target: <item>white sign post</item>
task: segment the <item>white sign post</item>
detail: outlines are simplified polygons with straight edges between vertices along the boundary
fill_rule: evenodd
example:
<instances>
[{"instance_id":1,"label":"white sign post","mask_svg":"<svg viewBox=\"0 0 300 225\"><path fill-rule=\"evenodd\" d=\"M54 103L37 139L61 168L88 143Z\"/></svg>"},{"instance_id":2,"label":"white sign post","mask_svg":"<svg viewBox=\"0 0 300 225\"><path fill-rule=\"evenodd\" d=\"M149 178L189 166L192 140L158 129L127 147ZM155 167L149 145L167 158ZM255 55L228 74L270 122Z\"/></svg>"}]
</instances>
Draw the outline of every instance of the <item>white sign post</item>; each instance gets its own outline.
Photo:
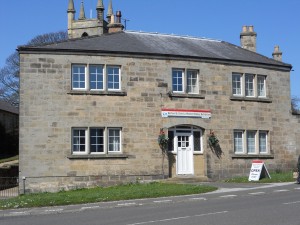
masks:
<instances>
[{"instance_id":1,"label":"white sign post","mask_svg":"<svg viewBox=\"0 0 300 225\"><path fill-rule=\"evenodd\" d=\"M267 177L271 178L271 177L263 161L261 160L253 160L248 180L251 181L259 181L261 177L262 178Z\"/></svg>"}]
</instances>

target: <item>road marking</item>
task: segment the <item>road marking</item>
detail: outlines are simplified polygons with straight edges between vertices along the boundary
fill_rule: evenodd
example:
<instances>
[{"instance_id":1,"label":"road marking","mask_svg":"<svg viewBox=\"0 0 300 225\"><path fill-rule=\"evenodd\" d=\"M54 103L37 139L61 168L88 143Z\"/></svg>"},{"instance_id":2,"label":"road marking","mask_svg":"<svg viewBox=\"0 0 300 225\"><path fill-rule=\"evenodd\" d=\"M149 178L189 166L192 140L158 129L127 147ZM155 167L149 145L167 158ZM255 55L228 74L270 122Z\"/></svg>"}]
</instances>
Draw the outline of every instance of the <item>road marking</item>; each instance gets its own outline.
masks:
<instances>
[{"instance_id":1,"label":"road marking","mask_svg":"<svg viewBox=\"0 0 300 225\"><path fill-rule=\"evenodd\" d=\"M264 192L252 192L254 193L249 193L249 195L261 195L266 193Z\"/></svg>"},{"instance_id":2,"label":"road marking","mask_svg":"<svg viewBox=\"0 0 300 225\"><path fill-rule=\"evenodd\" d=\"M48 210L45 210L45 212L56 212L63 211L63 209L52 209Z\"/></svg>"},{"instance_id":3,"label":"road marking","mask_svg":"<svg viewBox=\"0 0 300 225\"><path fill-rule=\"evenodd\" d=\"M136 225L149 224L153 223L164 222L178 220L190 218L194 217L198 217L214 215L228 213L228 211L220 211L222 212L217 212L202 214L190 216L177 217L164 219L160 220L147 221L143 222L136 223L130 224L126 224L129 225Z\"/></svg>"},{"instance_id":4,"label":"road marking","mask_svg":"<svg viewBox=\"0 0 300 225\"><path fill-rule=\"evenodd\" d=\"M294 201L296 202L292 202L282 203L285 205L295 204L299 204L300 202L300 201Z\"/></svg>"},{"instance_id":5,"label":"road marking","mask_svg":"<svg viewBox=\"0 0 300 225\"><path fill-rule=\"evenodd\" d=\"M299 188L293 188L296 190L300 190L300 186Z\"/></svg>"},{"instance_id":6,"label":"road marking","mask_svg":"<svg viewBox=\"0 0 300 225\"><path fill-rule=\"evenodd\" d=\"M89 207L82 207L81 210L92 209L100 208L100 206L93 206Z\"/></svg>"},{"instance_id":7,"label":"road marking","mask_svg":"<svg viewBox=\"0 0 300 225\"><path fill-rule=\"evenodd\" d=\"M22 215L20 214L26 214L30 212L22 211L24 212L13 212L9 213L13 215L14 214L18 215L18 214Z\"/></svg>"},{"instance_id":8,"label":"road marking","mask_svg":"<svg viewBox=\"0 0 300 225\"><path fill-rule=\"evenodd\" d=\"M237 197L237 195L223 195L225 196L220 196L220 198L228 198Z\"/></svg>"},{"instance_id":9,"label":"road marking","mask_svg":"<svg viewBox=\"0 0 300 225\"><path fill-rule=\"evenodd\" d=\"M190 198L190 200L208 200L206 198L202 197L198 198Z\"/></svg>"},{"instance_id":10,"label":"road marking","mask_svg":"<svg viewBox=\"0 0 300 225\"><path fill-rule=\"evenodd\" d=\"M155 201L152 202L156 203L159 203L172 202L172 200L159 200Z\"/></svg>"},{"instance_id":11,"label":"road marking","mask_svg":"<svg viewBox=\"0 0 300 225\"><path fill-rule=\"evenodd\" d=\"M119 206L129 206L136 205L136 203L134 202L132 203L124 203L116 204Z\"/></svg>"},{"instance_id":12,"label":"road marking","mask_svg":"<svg viewBox=\"0 0 300 225\"><path fill-rule=\"evenodd\" d=\"M274 192L288 192L290 190L284 189L280 190L274 190Z\"/></svg>"}]
</instances>

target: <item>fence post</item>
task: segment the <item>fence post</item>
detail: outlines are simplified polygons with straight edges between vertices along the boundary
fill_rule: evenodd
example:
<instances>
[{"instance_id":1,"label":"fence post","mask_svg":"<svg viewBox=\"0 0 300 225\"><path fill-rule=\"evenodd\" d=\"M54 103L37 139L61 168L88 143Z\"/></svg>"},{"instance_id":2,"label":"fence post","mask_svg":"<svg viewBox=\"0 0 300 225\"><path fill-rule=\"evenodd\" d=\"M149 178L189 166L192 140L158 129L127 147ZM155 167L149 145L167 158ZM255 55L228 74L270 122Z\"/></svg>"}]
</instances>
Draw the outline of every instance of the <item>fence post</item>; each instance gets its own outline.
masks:
<instances>
[{"instance_id":1,"label":"fence post","mask_svg":"<svg viewBox=\"0 0 300 225\"><path fill-rule=\"evenodd\" d=\"M26 176L22 177L23 183L23 192L24 196L26 193L25 189L26 187L25 183L26 181L26 177L24 177Z\"/></svg>"}]
</instances>

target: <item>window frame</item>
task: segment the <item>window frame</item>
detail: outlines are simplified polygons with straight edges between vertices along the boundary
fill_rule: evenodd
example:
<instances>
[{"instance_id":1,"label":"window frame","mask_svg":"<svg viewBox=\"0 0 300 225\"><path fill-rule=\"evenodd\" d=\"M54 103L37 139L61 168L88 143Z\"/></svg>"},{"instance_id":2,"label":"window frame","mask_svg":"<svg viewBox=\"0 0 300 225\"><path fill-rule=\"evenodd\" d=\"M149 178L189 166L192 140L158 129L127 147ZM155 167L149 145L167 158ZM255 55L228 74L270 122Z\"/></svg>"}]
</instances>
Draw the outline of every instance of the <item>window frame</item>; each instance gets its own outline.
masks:
<instances>
[{"instance_id":1,"label":"window frame","mask_svg":"<svg viewBox=\"0 0 300 225\"><path fill-rule=\"evenodd\" d=\"M199 94L199 75L198 70L188 69L186 71L186 90L187 94ZM191 84L189 84L189 80L193 81L194 80L196 81L194 86ZM190 76L196 75L196 78L191 78L190 80ZM195 91L190 91L189 88L190 87Z\"/></svg>"},{"instance_id":2,"label":"window frame","mask_svg":"<svg viewBox=\"0 0 300 225\"><path fill-rule=\"evenodd\" d=\"M122 154L122 128L118 127L101 127L96 126L98 127L72 127L71 130L71 155L75 155L73 156L80 155L107 155L118 154ZM92 138L93 138L92 134L92 130L93 130L96 129L102 130L102 136L103 144L102 142L103 151L99 151L99 152L92 151ZM118 130L119 132L119 147L118 151L110 151L109 148L109 136L110 138L109 131L111 130ZM84 151L75 151L75 138L79 138L73 133L78 130L79 131L84 131L85 139L84 147ZM81 144L79 140L79 147L80 145Z\"/></svg>"},{"instance_id":3,"label":"window frame","mask_svg":"<svg viewBox=\"0 0 300 225\"><path fill-rule=\"evenodd\" d=\"M99 64L87 64L75 63L71 65L71 90L75 91L96 92L120 92L122 89L121 65ZM91 69L93 67L97 67L102 68L102 80L99 81L102 83L102 88L92 88L92 81L93 83L92 76L94 73L92 75ZM75 87L74 83L75 81L74 76L77 75L73 72L75 67L79 67L83 68L84 66L84 88L76 87ZM118 74L113 75L117 77L117 81L113 79L113 84L119 86L116 88L111 88L109 85L109 78L110 74L108 74L108 69L113 68L118 70ZM96 77L97 75L101 75L101 72L98 73L100 74L96 73ZM81 82L80 80L76 82ZM98 79L96 79L97 83Z\"/></svg>"},{"instance_id":4,"label":"window frame","mask_svg":"<svg viewBox=\"0 0 300 225\"><path fill-rule=\"evenodd\" d=\"M172 93L177 94L197 95L199 95L200 90L199 81L199 70L197 69L176 68L172 68ZM188 82L192 80L196 80L195 86L194 86ZM194 78L190 79L191 75L196 75L196 79ZM179 72L181 72L181 78L179 78L178 73ZM181 85L181 89L177 88ZM181 83L180 84L179 79L181 79ZM191 89L188 87L192 87Z\"/></svg>"},{"instance_id":5,"label":"window frame","mask_svg":"<svg viewBox=\"0 0 300 225\"><path fill-rule=\"evenodd\" d=\"M116 65L106 65L106 89L109 91L120 91L121 89L121 67ZM109 76L111 76L108 71L110 68L116 69L117 67L118 71L118 80L116 83L114 79L113 80L113 84L117 83L118 84L118 88L110 88L109 85ZM117 75L113 74L113 78Z\"/></svg>"},{"instance_id":6,"label":"window frame","mask_svg":"<svg viewBox=\"0 0 300 225\"><path fill-rule=\"evenodd\" d=\"M92 154L105 154L105 128L101 127L90 127L89 130L89 153ZM103 150L102 152L96 151L97 152L92 151L92 147L93 143L92 142L92 138L95 137L94 135L93 137L92 134L92 130L97 130L95 129L100 130L102 130L102 137L103 144L102 143ZM96 136L97 137L101 137L101 136ZM102 144L99 144L96 146L100 145Z\"/></svg>"},{"instance_id":7,"label":"window frame","mask_svg":"<svg viewBox=\"0 0 300 225\"><path fill-rule=\"evenodd\" d=\"M184 69L172 69L172 92L175 93L183 93L185 92L184 89L185 84L184 83L185 78L184 73ZM178 80L180 79L179 77L178 79L178 72L181 72L181 79L181 84L179 84ZM176 79L177 83L174 82L174 74L175 76L174 72L176 72ZM179 89L178 87L181 86L181 89L183 90L177 90ZM176 90L175 90L174 86L176 86L177 87Z\"/></svg>"},{"instance_id":8,"label":"window frame","mask_svg":"<svg viewBox=\"0 0 300 225\"><path fill-rule=\"evenodd\" d=\"M243 75L240 73L233 73L232 75L232 94L235 96L243 96L243 84L242 79ZM233 77L239 77L239 81L237 81L235 80L237 79L233 79ZM233 85L236 83L238 83L239 82L239 86L240 87L235 87L238 86L238 85ZM236 93L238 92L233 90L239 90L239 93Z\"/></svg>"},{"instance_id":9,"label":"window frame","mask_svg":"<svg viewBox=\"0 0 300 225\"><path fill-rule=\"evenodd\" d=\"M72 64L71 73L71 80L72 90L87 90L87 68L85 64ZM74 67L83 68L84 68L84 87L80 87L80 84L79 86L79 87L73 87L75 86L74 84L75 80L74 76L78 74L79 74L80 77L81 73L75 73L74 71ZM79 77L79 81L75 81L78 82L79 84L82 82L80 78Z\"/></svg>"},{"instance_id":10,"label":"window frame","mask_svg":"<svg viewBox=\"0 0 300 225\"><path fill-rule=\"evenodd\" d=\"M72 128L72 139L71 137L72 143L72 154L77 155L84 155L88 153L88 147L87 149L88 143L88 128L86 127L76 127ZM84 139L85 137L84 149L86 150L82 151L75 151L75 145L80 145L78 146L82 145L80 141L79 140L79 144L75 144L75 137L79 138L74 134L75 131L84 131L85 136ZM80 138L81 136L78 137Z\"/></svg>"},{"instance_id":11,"label":"window frame","mask_svg":"<svg viewBox=\"0 0 300 225\"><path fill-rule=\"evenodd\" d=\"M104 73L105 66L100 64L91 64L88 66L89 76L89 90L92 91L104 91L106 87L105 84L105 71ZM91 67L102 67L102 88L94 88L96 89L92 88L92 87L91 83L95 81L92 81L91 76L93 75L91 71ZM95 84L96 82L96 87L98 86L97 83L99 82L97 78L98 74L96 70L95 76L96 74L96 79Z\"/></svg>"},{"instance_id":12,"label":"window frame","mask_svg":"<svg viewBox=\"0 0 300 225\"><path fill-rule=\"evenodd\" d=\"M237 129L233 131L233 144L234 154L237 155L268 155L270 154L269 143L269 131L263 130L243 130ZM238 139L240 139L242 143L241 142L242 149L238 150L237 152L236 138L236 134L239 133L243 135ZM264 142L265 146L265 150L261 152L260 134L265 134L265 140ZM249 143L249 139L250 141L249 134L254 134L254 138L252 138L252 148L254 145L254 150L250 152Z\"/></svg>"},{"instance_id":13,"label":"window frame","mask_svg":"<svg viewBox=\"0 0 300 225\"><path fill-rule=\"evenodd\" d=\"M255 76L256 75L247 73L243 76L245 76L245 97L254 97L256 96L255 85ZM250 93L251 91L252 93L252 94Z\"/></svg>"},{"instance_id":14,"label":"window frame","mask_svg":"<svg viewBox=\"0 0 300 225\"><path fill-rule=\"evenodd\" d=\"M267 99L267 75L248 73L243 73L233 72L231 78L232 82L231 83L231 88L232 96L236 97L240 97L243 99L259 99L257 98L263 99ZM259 81L263 80L263 83ZM239 79L235 78L239 77Z\"/></svg>"},{"instance_id":15,"label":"window frame","mask_svg":"<svg viewBox=\"0 0 300 225\"><path fill-rule=\"evenodd\" d=\"M266 80L267 77L264 75L257 75L257 94L258 98L266 98L267 96ZM261 95L260 92L261 89L259 88L260 82L259 83L260 78L264 78L263 79L264 95Z\"/></svg>"},{"instance_id":16,"label":"window frame","mask_svg":"<svg viewBox=\"0 0 300 225\"><path fill-rule=\"evenodd\" d=\"M107 128L107 152L113 154L117 153L121 153L122 151L122 130L121 128L113 127L114 128L111 127ZM110 135L110 131L112 131L113 130L117 130L119 132L119 136L116 136L119 138L118 149L117 151L113 150L114 151L110 150L110 148L111 143L110 140L111 136Z\"/></svg>"}]
</instances>

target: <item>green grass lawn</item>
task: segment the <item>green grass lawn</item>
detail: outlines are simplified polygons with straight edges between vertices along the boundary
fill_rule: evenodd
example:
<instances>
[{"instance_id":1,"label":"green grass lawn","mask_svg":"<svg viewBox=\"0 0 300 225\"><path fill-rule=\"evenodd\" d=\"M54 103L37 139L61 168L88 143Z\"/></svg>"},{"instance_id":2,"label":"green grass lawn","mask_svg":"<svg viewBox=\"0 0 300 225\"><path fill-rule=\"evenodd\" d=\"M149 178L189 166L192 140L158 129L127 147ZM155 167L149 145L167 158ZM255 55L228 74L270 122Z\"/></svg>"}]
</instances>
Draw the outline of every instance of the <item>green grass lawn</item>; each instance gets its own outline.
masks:
<instances>
[{"instance_id":1,"label":"green grass lawn","mask_svg":"<svg viewBox=\"0 0 300 225\"><path fill-rule=\"evenodd\" d=\"M62 205L90 203L112 201L148 198L153 198L171 196L184 195L197 194L209 192L216 190L217 188L208 186L200 185L174 184L169 184L157 182L151 182L153 183L143 184L138 183L108 187L100 187L88 189L83 189L71 191L64 191L56 193L46 193L22 195L18 197L4 200L0 200L0 209L2 209L32 207L55 206Z\"/></svg>"},{"instance_id":2,"label":"green grass lawn","mask_svg":"<svg viewBox=\"0 0 300 225\"><path fill-rule=\"evenodd\" d=\"M255 183L272 183L289 182L294 182L297 180L292 177L292 172L286 172L284 173L270 173L271 179L269 178L262 178L261 180L257 181L255 181ZM236 177L231 179L225 180L224 181L224 182L241 183L250 183L250 181L248 181L248 176L246 177ZM252 184L254 181L251 181Z\"/></svg>"}]
</instances>

